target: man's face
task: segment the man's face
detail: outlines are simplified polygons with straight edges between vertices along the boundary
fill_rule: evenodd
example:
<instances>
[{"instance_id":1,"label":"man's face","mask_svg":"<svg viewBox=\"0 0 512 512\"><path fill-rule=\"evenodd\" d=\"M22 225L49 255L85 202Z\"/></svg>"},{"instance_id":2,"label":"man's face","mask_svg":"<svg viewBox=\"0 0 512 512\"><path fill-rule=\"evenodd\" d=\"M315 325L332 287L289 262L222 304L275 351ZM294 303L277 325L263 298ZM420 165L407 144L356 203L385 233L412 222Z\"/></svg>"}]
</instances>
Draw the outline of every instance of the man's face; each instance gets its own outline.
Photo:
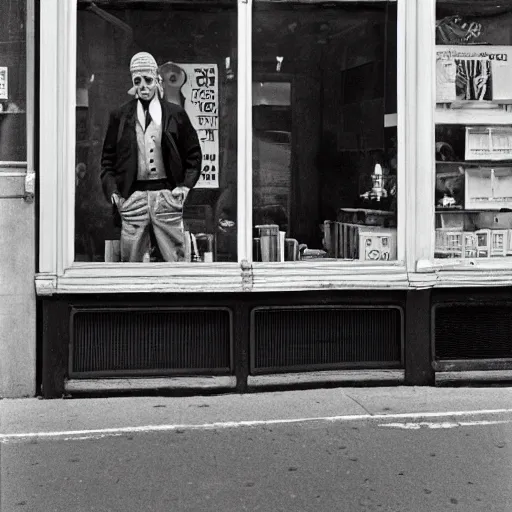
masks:
<instances>
[{"instance_id":1,"label":"man's face","mask_svg":"<svg viewBox=\"0 0 512 512\"><path fill-rule=\"evenodd\" d=\"M156 92L157 84L155 77L151 74L142 72L143 73L137 73L132 76L132 81L137 90L138 97L142 99L147 101L151 100L154 96Z\"/></svg>"}]
</instances>

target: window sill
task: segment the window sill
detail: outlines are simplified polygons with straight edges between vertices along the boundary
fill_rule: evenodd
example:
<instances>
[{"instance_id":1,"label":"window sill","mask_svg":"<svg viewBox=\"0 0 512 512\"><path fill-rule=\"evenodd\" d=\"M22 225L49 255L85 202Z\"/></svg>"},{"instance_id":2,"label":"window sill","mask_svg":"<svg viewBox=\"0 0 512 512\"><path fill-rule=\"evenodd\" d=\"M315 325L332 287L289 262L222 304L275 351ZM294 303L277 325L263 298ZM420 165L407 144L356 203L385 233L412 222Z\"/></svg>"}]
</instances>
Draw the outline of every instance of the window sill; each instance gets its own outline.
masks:
<instances>
[{"instance_id":1,"label":"window sill","mask_svg":"<svg viewBox=\"0 0 512 512\"><path fill-rule=\"evenodd\" d=\"M37 274L35 280L37 295L44 296L59 294L118 293L202 293L231 292L300 291L334 289L342 290L351 289L407 289L409 284L405 267L399 262L381 263L343 262L332 260L277 263L255 263L175 264L171 265L163 263L141 264L95 263L76 263L60 276L49 274Z\"/></svg>"},{"instance_id":2,"label":"window sill","mask_svg":"<svg viewBox=\"0 0 512 512\"><path fill-rule=\"evenodd\" d=\"M253 263L252 291L291 291L337 289L407 289L409 285L404 264L400 262L369 262L338 260L314 260L279 263Z\"/></svg>"},{"instance_id":3,"label":"window sill","mask_svg":"<svg viewBox=\"0 0 512 512\"><path fill-rule=\"evenodd\" d=\"M417 263L416 272L411 278L411 282L418 288L422 282L423 287L442 288L465 287L477 287L512 286L512 257L503 257L501 258L472 259L428 260L421 260Z\"/></svg>"},{"instance_id":4,"label":"window sill","mask_svg":"<svg viewBox=\"0 0 512 512\"><path fill-rule=\"evenodd\" d=\"M172 265L155 263L149 264L76 264L61 276L50 274L37 274L35 281L37 295L107 293L189 293L278 292L363 289L374 290L398 290L436 288L512 286L512 258L506 258L500 261L493 259L472 264L472 260L430 261L419 261L416 272L408 274L400 262L383 263L324 261L304 261L280 263L266 263L178 264Z\"/></svg>"},{"instance_id":5,"label":"window sill","mask_svg":"<svg viewBox=\"0 0 512 512\"><path fill-rule=\"evenodd\" d=\"M227 292L242 291L242 275L239 263L211 264L166 264L154 263L150 264L110 263L89 264L77 263L65 271L61 277L49 274L36 274L36 291L38 295L90 293L162 293Z\"/></svg>"}]
</instances>

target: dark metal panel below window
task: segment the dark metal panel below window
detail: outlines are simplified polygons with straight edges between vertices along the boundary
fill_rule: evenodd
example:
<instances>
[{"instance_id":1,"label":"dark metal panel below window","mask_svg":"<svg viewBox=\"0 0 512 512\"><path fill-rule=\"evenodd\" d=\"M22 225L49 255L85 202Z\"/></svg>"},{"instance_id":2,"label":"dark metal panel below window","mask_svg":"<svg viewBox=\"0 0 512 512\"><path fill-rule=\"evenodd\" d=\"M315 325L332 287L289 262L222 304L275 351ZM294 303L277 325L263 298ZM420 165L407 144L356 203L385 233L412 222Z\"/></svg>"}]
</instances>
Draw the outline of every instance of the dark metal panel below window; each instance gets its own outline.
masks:
<instances>
[{"instance_id":1,"label":"dark metal panel below window","mask_svg":"<svg viewBox=\"0 0 512 512\"><path fill-rule=\"evenodd\" d=\"M442 360L512 358L512 303L496 302L480 302L476 304L464 304L460 303L440 304L435 306L433 316L434 327L435 359Z\"/></svg>"},{"instance_id":2,"label":"dark metal panel below window","mask_svg":"<svg viewBox=\"0 0 512 512\"><path fill-rule=\"evenodd\" d=\"M363 306L292 306L288 307L270 307L254 308L251 317L251 372L256 373L343 368L394 368L402 366L402 349L403 327L402 311L399 307Z\"/></svg>"},{"instance_id":3,"label":"dark metal panel below window","mask_svg":"<svg viewBox=\"0 0 512 512\"><path fill-rule=\"evenodd\" d=\"M232 323L230 310L225 308L147 308L112 308L110 309L75 309L71 315L70 358L69 376L77 378L81 377L178 374L183 375L231 373L232 367Z\"/></svg>"}]
</instances>

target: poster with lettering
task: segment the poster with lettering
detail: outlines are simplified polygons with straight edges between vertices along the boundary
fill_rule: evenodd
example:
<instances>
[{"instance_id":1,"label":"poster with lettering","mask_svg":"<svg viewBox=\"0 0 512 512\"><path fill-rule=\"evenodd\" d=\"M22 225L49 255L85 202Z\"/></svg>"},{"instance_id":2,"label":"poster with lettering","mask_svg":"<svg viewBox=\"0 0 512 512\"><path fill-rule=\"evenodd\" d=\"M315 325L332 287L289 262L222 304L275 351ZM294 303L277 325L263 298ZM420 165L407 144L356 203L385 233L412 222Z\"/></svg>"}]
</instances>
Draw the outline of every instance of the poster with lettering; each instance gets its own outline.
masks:
<instances>
[{"instance_id":1,"label":"poster with lettering","mask_svg":"<svg viewBox=\"0 0 512 512\"><path fill-rule=\"evenodd\" d=\"M186 72L186 80L181 89L184 100L184 107L194 127L197 131L200 141L203 157L201 176L195 188L219 188L219 140L218 79L218 68L216 64L178 64L178 65Z\"/></svg>"},{"instance_id":2,"label":"poster with lettering","mask_svg":"<svg viewBox=\"0 0 512 512\"><path fill-rule=\"evenodd\" d=\"M0 99L8 99L8 68L6 67L0 67Z\"/></svg>"}]
</instances>

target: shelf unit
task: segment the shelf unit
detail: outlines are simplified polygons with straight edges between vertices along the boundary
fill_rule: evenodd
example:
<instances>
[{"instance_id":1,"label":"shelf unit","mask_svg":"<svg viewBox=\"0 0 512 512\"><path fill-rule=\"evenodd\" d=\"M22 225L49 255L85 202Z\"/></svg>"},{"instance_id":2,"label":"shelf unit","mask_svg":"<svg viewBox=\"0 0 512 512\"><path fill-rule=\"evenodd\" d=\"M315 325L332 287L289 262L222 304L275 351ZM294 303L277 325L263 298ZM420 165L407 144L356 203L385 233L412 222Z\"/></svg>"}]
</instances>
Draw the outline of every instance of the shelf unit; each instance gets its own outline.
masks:
<instances>
[{"instance_id":1,"label":"shelf unit","mask_svg":"<svg viewBox=\"0 0 512 512\"><path fill-rule=\"evenodd\" d=\"M436 107L434 120L436 125L512 125L512 111L507 111L503 109L486 109L464 108L457 109L451 108L442 108Z\"/></svg>"},{"instance_id":2,"label":"shelf unit","mask_svg":"<svg viewBox=\"0 0 512 512\"><path fill-rule=\"evenodd\" d=\"M436 207L435 212L437 214L447 214L445 213L453 214L470 214L493 213L497 213L501 214L506 213L512 213L512 209L502 209L498 210L488 209L463 209L462 207L442 208Z\"/></svg>"},{"instance_id":3,"label":"shelf unit","mask_svg":"<svg viewBox=\"0 0 512 512\"><path fill-rule=\"evenodd\" d=\"M492 167L512 167L512 160L501 160L499 161L436 161L436 172L440 168L444 166L449 167L467 167L476 168L483 167L487 168Z\"/></svg>"},{"instance_id":4,"label":"shelf unit","mask_svg":"<svg viewBox=\"0 0 512 512\"><path fill-rule=\"evenodd\" d=\"M442 190L451 181L451 190L456 189L459 204L449 207L435 206L436 228L436 237L435 258L449 258L462 259L504 257L511 255L512 241L512 201L509 208L494 209L490 208L464 208L466 192L466 171L512 168L512 159L496 161L492 160L444 161L435 161L436 191ZM496 108L450 108L437 106L434 117L436 125L483 126L501 126L512 125L512 108L503 106ZM466 246L469 240L472 247Z\"/></svg>"}]
</instances>

